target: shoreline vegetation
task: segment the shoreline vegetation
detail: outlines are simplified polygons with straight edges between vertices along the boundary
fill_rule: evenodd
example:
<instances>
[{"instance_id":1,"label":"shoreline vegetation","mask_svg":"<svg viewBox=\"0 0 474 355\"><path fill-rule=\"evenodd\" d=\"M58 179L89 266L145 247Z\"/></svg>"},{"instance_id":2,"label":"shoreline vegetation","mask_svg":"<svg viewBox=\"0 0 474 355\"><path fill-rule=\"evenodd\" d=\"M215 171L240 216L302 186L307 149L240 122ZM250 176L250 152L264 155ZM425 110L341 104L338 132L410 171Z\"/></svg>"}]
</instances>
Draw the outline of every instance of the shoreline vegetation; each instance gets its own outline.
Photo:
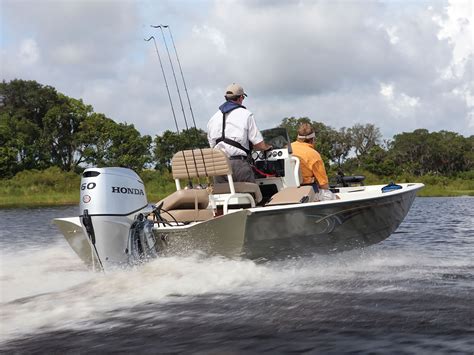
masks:
<instances>
[{"instance_id":1,"label":"shoreline vegetation","mask_svg":"<svg viewBox=\"0 0 474 355\"><path fill-rule=\"evenodd\" d=\"M49 206L79 203L80 174L85 166L118 166L130 168L138 173L144 182L148 200L155 203L176 189L169 172L173 155L178 151L209 147L207 132L195 126L176 132L168 130L154 136L142 135L132 124L117 122L102 113L95 112L93 107L78 99L68 97L50 86L33 81L15 79L9 82L0 81L0 208L11 207ZM423 182L426 187L419 192L419 196L474 196L474 135L465 138L462 134L445 130L431 132L424 128L395 134L392 139L384 140L380 129L371 123L355 123L350 127L335 128L307 117L284 117L277 126L286 129L289 141L293 142L297 136L297 129L301 123L311 124L316 134L315 148L323 158L329 178L335 177L339 170L348 175L365 175L365 185L413 182ZM145 169L154 166L154 171Z\"/></svg>"},{"instance_id":2,"label":"shoreline vegetation","mask_svg":"<svg viewBox=\"0 0 474 355\"><path fill-rule=\"evenodd\" d=\"M43 170L26 170L19 173L12 178L0 180L0 208L21 208L47 206L74 205L79 204L80 187L80 175L73 172L65 172L56 167ZM427 175L419 177L408 175L392 177L379 177L369 172L361 171L355 175L366 175L364 183L368 185L379 184L386 184L392 181L396 183L413 182L420 182L425 184L425 188L419 191L418 197L443 197L474 196L474 172L470 172L459 177L450 177L431 175ZM175 185L170 173L166 170L161 171L151 170L143 170L140 175L144 182L148 200L151 204L157 202L175 190Z\"/></svg>"}]
</instances>

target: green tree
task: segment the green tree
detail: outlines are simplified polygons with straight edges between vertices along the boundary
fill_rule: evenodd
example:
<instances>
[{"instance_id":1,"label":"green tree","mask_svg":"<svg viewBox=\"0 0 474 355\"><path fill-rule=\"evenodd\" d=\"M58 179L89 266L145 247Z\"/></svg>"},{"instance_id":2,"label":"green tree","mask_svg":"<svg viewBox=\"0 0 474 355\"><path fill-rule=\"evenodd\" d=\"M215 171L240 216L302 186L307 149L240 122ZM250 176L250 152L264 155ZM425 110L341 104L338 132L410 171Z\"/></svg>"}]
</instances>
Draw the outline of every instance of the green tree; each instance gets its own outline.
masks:
<instances>
[{"instance_id":1,"label":"green tree","mask_svg":"<svg viewBox=\"0 0 474 355\"><path fill-rule=\"evenodd\" d=\"M406 132L395 135L393 140L391 149L396 163L403 168L404 171L415 175L421 175L427 172L426 166L427 168L430 153L428 141L429 137L429 131L425 129L418 129L410 133Z\"/></svg>"},{"instance_id":2,"label":"green tree","mask_svg":"<svg viewBox=\"0 0 474 355\"><path fill-rule=\"evenodd\" d=\"M470 170L470 168L466 158L472 150L472 144L469 148L469 140L462 136L456 133L442 130L444 131L435 132L431 133L430 145L432 148L432 155L433 153L431 170L438 172L444 175L452 175L457 172Z\"/></svg>"},{"instance_id":3,"label":"green tree","mask_svg":"<svg viewBox=\"0 0 474 355\"><path fill-rule=\"evenodd\" d=\"M341 169L342 165L347 158L352 148L352 141L351 136L348 130L344 127L338 131L334 131L332 142L333 142L331 152L331 161L337 164L339 170Z\"/></svg>"},{"instance_id":4,"label":"green tree","mask_svg":"<svg viewBox=\"0 0 474 355\"><path fill-rule=\"evenodd\" d=\"M399 167L395 162L391 155L391 153L379 146L375 144L362 158L362 167L368 171L376 175L381 176L393 176L399 174L401 171Z\"/></svg>"},{"instance_id":5,"label":"green tree","mask_svg":"<svg viewBox=\"0 0 474 355\"><path fill-rule=\"evenodd\" d=\"M367 124L363 125L359 124L355 124L354 126L348 129L348 133L350 134L355 153L358 160L363 156L369 152L374 146L379 144L382 136L379 129L372 124Z\"/></svg>"},{"instance_id":6,"label":"green tree","mask_svg":"<svg viewBox=\"0 0 474 355\"><path fill-rule=\"evenodd\" d=\"M103 114L93 113L80 124L80 129L77 138L77 164L85 163L96 166L102 167L107 165L107 153L112 144L111 136L111 132L115 125L114 121L108 118Z\"/></svg>"},{"instance_id":7,"label":"green tree","mask_svg":"<svg viewBox=\"0 0 474 355\"><path fill-rule=\"evenodd\" d=\"M415 175L436 174L449 175L453 175L459 172L473 170L472 158L474 150L473 141L472 137L466 138L456 133L447 131L429 132L425 129L418 129L410 133L405 132L401 134L395 135L391 149L396 163L404 168L405 171Z\"/></svg>"},{"instance_id":8,"label":"green tree","mask_svg":"<svg viewBox=\"0 0 474 355\"><path fill-rule=\"evenodd\" d=\"M13 127L10 116L6 113L2 113L0 116L0 178L9 178L15 175L19 170L18 158L19 154L18 145L15 141L14 135L15 135L14 127Z\"/></svg>"},{"instance_id":9,"label":"green tree","mask_svg":"<svg viewBox=\"0 0 474 355\"><path fill-rule=\"evenodd\" d=\"M0 177L10 177L24 169L44 169L54 165L64 170L74 170L83 163L99 166L115 165L141 170L143 166L151 161L151 136L142 136L131 124L118 124L101 114L94 113L91 105L85 105L82 101L67 97L49 86L44 86L34 81L14 80L8 83L4 81L0 84Z\"/></svg>"},{"instance_id":10,"label":"green tree","mask_svg":"<svg viewBox=\"0 0 474 355\"><path fill-rule=\"evenodd\" d=\"M0 85L0 94L2 97L2 105L0 108L0 112L5 112L12 116L17 116L33 123L42 129L42 120L47 112L58 100L58 95L55 89L50 86L44 86L34 81L28 81L16 79L6 83L4 80Z\"/></svg>"},{"instance_id":11,"label":"green tree","mask_svg":"<svg viewBox=\"0 0 474 355\"><path fill-rule=\"evenodd\" d=\"M188 149L203 148L209 147L209 145L206 132L202 130L193 127L187 130L183 130L180 134L167 130L160 136L160 135L155 136L154 143L154 151L153 149L154 160L157 169L170 168L171 160L174 154L179 151Z\"/></svg>"},{"instance_id":12,"label":"green tree","mask_svg":"<svg viewBox=\"0 0 474 355\"><path fill-rule=\"evenodd\" d=\"M115 125L114 129L112 130L111 139L112 143L110 148L107 153L107 161L108 165L126 167L140 172L146 164L150 163L152 159L151 154L151 145L152 139L149 135L141 136L139 132L135 129L134 124L120 123Z\"/></svg>"},{"instance_id":13,"label":"green tree","mask_svg":"<svg viewBox=\"0 0 474 355\"><path fill-rule=\"evenodd\" d=\"M59 167L63 170L73 170L80 162L80 158L77 154L78 144L78 136L81 125L92 113L92 107L83 103L82 100L73 99L59 93L57 103L49 109L43 119L43 131L42 135L46 146L51 153L51 163Z\"/></svg>"},{"instance_id":14,"label":"green tree","mask_svg":"<svg viewBox=\"0 0 474 355\"><path fill-rule=\"evenodd\" d=\"M310 119L308 117L304 117L296 118L292 116L293 117L288 117L284 118L279 126L280 127L282 127L286 129L288 133L290 141L295 141L297 137L297 132L298 126L302 123L312 123Z\"/></svg>"},{"instance_id":15,"label":"green tree","mask_svg":"<svg viewBox=\"0 0 474 355\"><path fill-rule=\"evenodd\" d=\"M334 144L336 140L337 132L329 126L322 123L313 121L312 125L314 129L316 137L315 140L315 149L320 153L322 157L325 162L327 170L329 167L329 161L333 161L335 159L333 155L334 151Z\"/></svg>"},{"instance_id":16,"label":"green tree","mask_svg":"<svg viewBox=\"0 0 474 355\"><path fill-rule=\"evenodd\" d=\"M465 170L467 171L474 170L474 135L469 136L471 137L466 138L466 151L464 155L464 160L466 168Z\"/></svg>"},{"instance_id":17,"label":"green tree","mask_svg":"<svg viewBox=\"0 0 474 355\"><path fill-rule=\"evenodd\" d=\"M58 100L58 96L56 90L49 86L43 86L34 81L13 80L7 84L4 80L0 85L0 95L2 99L2 103L0 107L2 143L3 150L10 157L5 160L1 160L13 165L2 168L2 176L7 171L12 172L16 172L26 169L43 169L51 165L50 156L50 150L45 147L45 141L42 135L43 129L43 118L48 111ZM11 159L14 154L16 162Z\"/></svg>"},{"instance_id":18,"label":"green tree","mask_svg":"<svg viewBox=\"0 0 474 355\"><path fill-rule=\"evenodd\" d=\"M133 125L122 123L118 124L111 119L102 114L93 113L82 122L80 126L80 132L77 138L78 147L77 152L77 162L80 163L84 162L91 165L100 167L109 166L117 166L130 168L139 171L148 163L151 162L150 146L151 144L151 137L146 135L141 137L139 132L135 129Z\"/></svg>"}]
</instances>

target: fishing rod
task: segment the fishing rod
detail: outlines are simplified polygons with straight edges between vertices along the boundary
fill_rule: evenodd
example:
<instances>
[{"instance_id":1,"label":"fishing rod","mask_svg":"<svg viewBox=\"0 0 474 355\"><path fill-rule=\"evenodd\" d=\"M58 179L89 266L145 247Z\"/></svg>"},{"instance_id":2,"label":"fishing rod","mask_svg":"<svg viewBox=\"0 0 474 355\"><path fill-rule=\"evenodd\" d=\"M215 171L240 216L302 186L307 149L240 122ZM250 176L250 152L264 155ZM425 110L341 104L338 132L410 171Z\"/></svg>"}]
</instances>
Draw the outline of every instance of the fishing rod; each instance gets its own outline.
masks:
<instances>
[{"instance_id":1,"label":"fishing rod","mask_svg":"<svg viewBox=\"0 0 474 355\"><path fill-rule=\"evenodd\" d=\"M162 26L168 28L171 40L175 53L178 65L183 83L183 84L187 98L188 103L194 126L196 128L196 124L194 115L188 92L187 87L182 69L177 50L175 44L171 29L169 25L164 25Z\"/></svg>"},{"instance_id":2,"label":"fishing rod","mask_svg":"<svg viewBox=\"0 0 474 355\"><path fill-rule=\"evenodd\" d=\"M151 36L147 39L143 39L147 42L148 42L153 39L153 41L159 61L166 87L170 104L175 124L178 136L180 133L175 112L169 89L168 83L166 77L161 58L156 41L154 36ZM188 176L188 185L192 185L191 179L187 164L186 165L186 160L183 151L183 158L185 162L186 171Z\"/></svg>"},{"instance_id":3,"label":"fishing rod","mask_svg":"<svg viewBox=\"0 0 474 355\"><path fill-rule=\"evenodd\" d=\"M170 53L168 47L166 39L164 33L163 28L168 28L172 42L175 52L177 61L180 71L190 110L192 116L194 128L197 137L197 129L195 120L188 92L179 58L169 25L161 25L151 25L152 28L159 28L161 32L163 40L168 56L171 68L175 82L177 90L178 95L180 102L185 124L186 130L189 131L189 127L187 121L187 119L181 97L181 93L180 91ZM201 157L203 162L206 178L208 175L203 152L200 147ZM192 148L192 156L196 171L199 177L196 158Z\"/></svg>"},{"instance_id":4,"label":"fishing rod","mask_svg":"<svg viewBox=\"0 0 474 355\"><path fill-rule=\"evenodd\" d=\"M163 27L168 28L168 30L171 40L175 53L182 80L187 99L193 123L195 129L196 139L198 135L195 118L191 103L184 76L178 54L175 44L171 29L169 25L163 25ZM204 159L202 149L200 149L202 157L204 163L204 167L206 175L207 177L207 170L206 168Z\"/></svg>"},{"instance_id":5,"label":"fishing rod","mask_svg":"<svg viewBox=\"0 0 474 355\"><path fill-rule=\"evenodd\" d=\"M165 84L170 104L175 123L176 128L178 135L179 133L179 129L173 104L169 88L165 73L162 62L156 42L155 38L156 37L152 36L147 39L143 39L147 42L151 40L153 40L153 41L159 61L161 69Z\"/></svg>"},{"instance_id":6,"label":"fishing rod","mask_svg":"<svg viewBox=\"0 0 474 355\"><path fill-rule=\"evenodd\" d=\"M171 58L166 39L164 34L163 27L166 25L151 25L152 28L159 28L161 32L163 40L164 45L167 53L175 83L183 115L186 129L190 129L188 127L187 120L182 101L181 95L174 68Z\"/></svg>"}]
</instances>

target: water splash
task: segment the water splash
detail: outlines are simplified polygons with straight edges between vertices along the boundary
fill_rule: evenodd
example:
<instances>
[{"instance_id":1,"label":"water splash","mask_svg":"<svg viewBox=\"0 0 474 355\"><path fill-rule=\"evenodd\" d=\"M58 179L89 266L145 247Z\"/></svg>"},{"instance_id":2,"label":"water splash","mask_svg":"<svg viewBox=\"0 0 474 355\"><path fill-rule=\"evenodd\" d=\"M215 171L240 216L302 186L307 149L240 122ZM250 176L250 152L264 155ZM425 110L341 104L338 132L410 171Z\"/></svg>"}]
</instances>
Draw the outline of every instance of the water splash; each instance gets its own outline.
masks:
<instances>
[{"instance_id":1,"label":"water splash","mask_svg":"<svg viewBox=\"0 0 474 355\"><path fill-rule=\"evenodd\" d=\"M0 272L1 306L1 335L3 340L31 332L65 328L78 329L100 324L100 320L110 317L112 311L116 316L127 313L134 307L149 303L164 303L178 300L185 302L194 296L227 294L258 297L261 293L276 292L283 295L298 292L350 292L354 293L389 292L413 287L416 279L417 287L423 287L420 281L427 280L452 283L453 278L446 277L446 273L453 274L453 267L459 269L474 268L473 262L441 263L437 259L402 250L393 251L373 248L334 255L261 263L245 260L235 260L218 257L205 257L199 254L187 258L173 257L160 258L130 270L118 270L104 274L89 272L63 242L54 244L2 255L2 267Z\"/></svg>"}]
</instances>

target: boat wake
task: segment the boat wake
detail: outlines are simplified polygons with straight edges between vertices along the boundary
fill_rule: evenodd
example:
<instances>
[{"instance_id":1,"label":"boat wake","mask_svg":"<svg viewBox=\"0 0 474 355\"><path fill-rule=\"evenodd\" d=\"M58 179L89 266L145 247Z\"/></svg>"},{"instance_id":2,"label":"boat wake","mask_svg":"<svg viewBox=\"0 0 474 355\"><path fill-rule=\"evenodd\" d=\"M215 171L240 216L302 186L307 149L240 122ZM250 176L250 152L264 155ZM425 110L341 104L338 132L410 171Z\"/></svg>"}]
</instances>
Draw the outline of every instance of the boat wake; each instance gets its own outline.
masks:
<instances>
[{"instance_id":1,"label":"boat wake","mask_svg":"<svg viewBox=\"0 0 474 355\"><path fill-rule=\"evenodd\" d=\"M109 327L124 317L137 317L133 310L144 305L191 302L196 297L241 297L257 299L268 294L290 295L300 293L362 293L412 291L415 279L417 287L423 287L423 279L429 288L435 281L444 284L454 281L466 283L466 289L473 280L456 278L456 269L460 275L472 274L474 263L464 260L446 262L404 250L385 250L379 247L357 250L329 256L325 255L262 263L246 260L229 259L221 257L206 257L198 253L189 257L162 257L131 269L110 271L106 273L92 273L74 256L66 244L62 241L44 248L36 247L2 255L2 267L0 273L1 305L1 340L6 341L29 333L46 332L58 329L90 329L103 327L100 322L106 318ZM169 317L165 307L160 307L161 314L154 313L153 317L157 319Z\"/></svg>"}]
</instances>

